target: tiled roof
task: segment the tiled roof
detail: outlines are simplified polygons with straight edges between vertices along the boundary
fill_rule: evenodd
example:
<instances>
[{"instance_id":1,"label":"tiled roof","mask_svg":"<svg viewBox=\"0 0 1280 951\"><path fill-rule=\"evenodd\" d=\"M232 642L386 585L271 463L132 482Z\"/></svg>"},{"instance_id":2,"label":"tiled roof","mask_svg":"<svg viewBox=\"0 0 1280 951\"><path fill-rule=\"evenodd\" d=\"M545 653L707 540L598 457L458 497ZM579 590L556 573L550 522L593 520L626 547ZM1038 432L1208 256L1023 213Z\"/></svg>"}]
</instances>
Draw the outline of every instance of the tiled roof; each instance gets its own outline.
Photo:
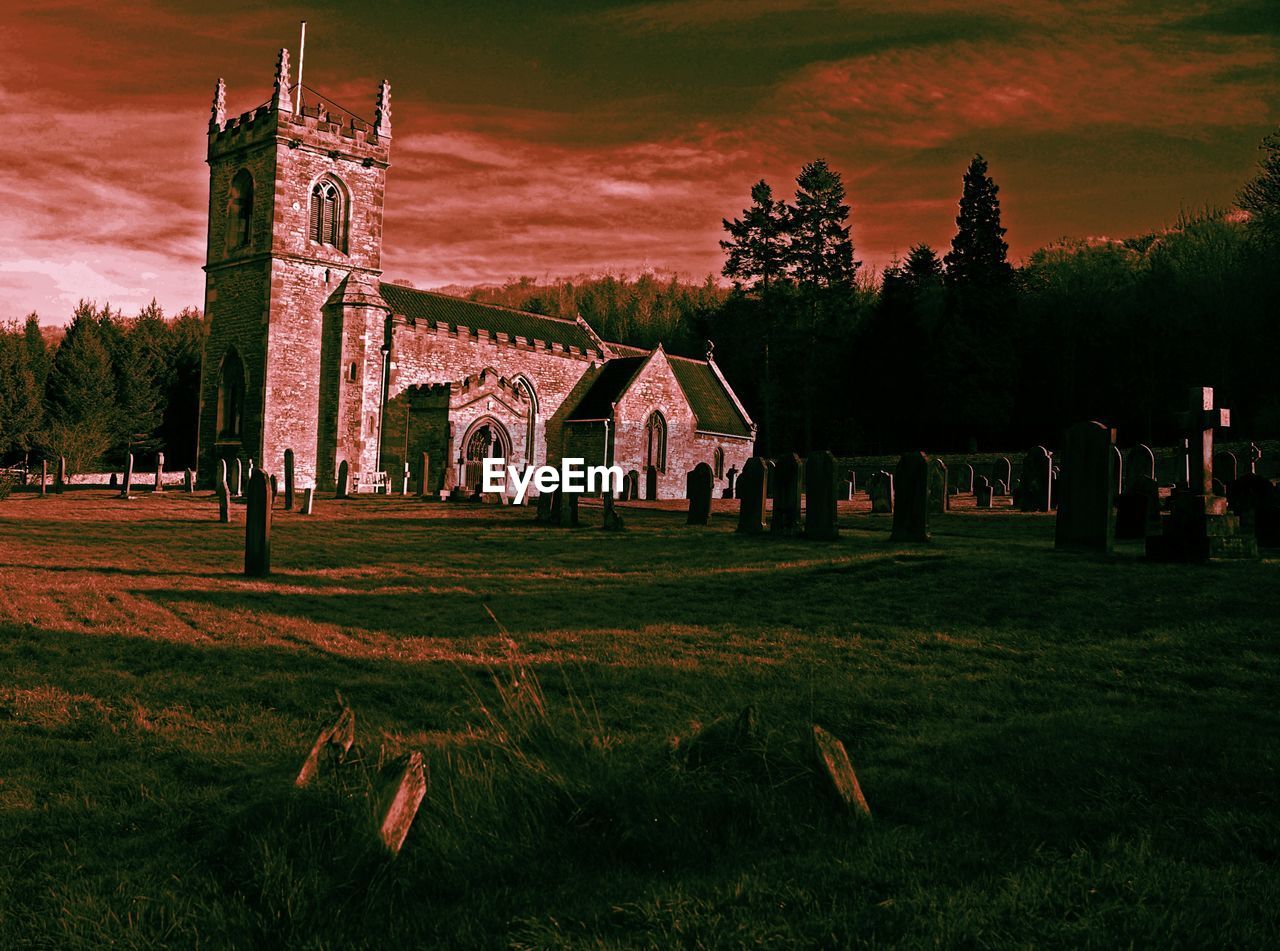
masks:
<instances>
[{"instance_id":1,"label":"tiled roof","mask_svg":"<svg viewBox=\"0 0 1280 951\"><path fill-rule=\"evenodd\" d=\"M608 361L603 365L595 379L571 414L567 417L569 421L580 420L596 420L610 418L612 414L612 404L618 401L636 374L647 360L647 355L617 358Z\"/></svg>"},{"instance_id":2,"label":"tiled roof","mask_svg":"<svg viewBox=\"0 0 1280 951\"><path fill-rule=\"evenodd\" d=\"M669 361L676 378L696 417L699 430L746 437L751 435L750 427L739 411L717 374L708 363L670 355Z\"/></svg>"},{"instance_id":3,"label":"tiled roof","mask_svg":"<svg viewBox=\"0 0 1280 951\"><path fill-rule=\"evenodd\" d=\"M584 327L577 322L543 315L539 315L389 283L380 283L380 289L383 297L394 314L414 319L446 324L451 331L462 325L473 331L482 330L551 343L557 343L584 351L598 351L598 346Z\"/></svg>"},{"instance_id":4,"label":"tiled roof","mask_svg":"<svg viewBox=\"0 0 1280 951\"><path fill-rule=\"evenodd\" d=\"M610 341L606 341L605 346L611 350L617 357L647 356L651 351L642 348Z\"/></svg>"}]
</instances>

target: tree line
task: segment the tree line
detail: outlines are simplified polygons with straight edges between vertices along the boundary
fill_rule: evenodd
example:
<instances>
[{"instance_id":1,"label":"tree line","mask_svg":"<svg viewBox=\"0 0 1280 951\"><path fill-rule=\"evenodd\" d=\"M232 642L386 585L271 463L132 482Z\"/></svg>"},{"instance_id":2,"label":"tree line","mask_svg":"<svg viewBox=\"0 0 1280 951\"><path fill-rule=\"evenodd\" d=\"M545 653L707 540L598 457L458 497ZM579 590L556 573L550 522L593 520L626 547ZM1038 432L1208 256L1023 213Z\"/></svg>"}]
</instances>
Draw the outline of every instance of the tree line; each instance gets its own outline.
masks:
<instances>
[{"instance_id":1,"label":"tree line","mask_svg":"<svg viewBox=\"0 0 1280 951\"><path fill-rule=\"evenodd\" d=\"M1263 139L1261 163L1232 208L1180 215L1167 229L1124 239L1065 240L1035 251L1020 268L1008 261L998 186L981 154L963 172L954 237L944 254L921 242L875 275L857 261L842 176L820 158L800 168L792 197L777 197L767 181L756 182L741 216L723 221L726 288L710 276L698 283L640 273L540 282L527 277L466 292L471 299L567 318L581 314L606 340L700 357L713 340L716 358L759 427L759 451L771 454L827 447L841 454L889 453L911 448L970 451L1056 444L1067 425L1094 418L1118 428L1121 443L1171 443L1180 436L1175 419L1191 386L1212 385L1231 412L1237 438L1280 436L1280 388L1274 384L1280 341L1280 133ZM0 458L65 455L75 472L121 461L125 453L164 450L175 467L194 464L204 321L194 309L167 320L155 302L133 318L82 301L59 344L47 346L36 317L0 329Z\"/></svg>"},{"instance_id":2,"label":"tree line","mask_svg":"<svg viewBox=\"0 0 1280 951\"><path fill-rule=\"evenodd\" d=\"M81 301L60 340L51 346L46 340L36 314L29 315L23 323L0 327L0 460L11 464L65 456L72 475L120 465L129 451L146 455L165 450L169 466L184 467L195 465L200 368L206 332L200 311L187 309L170 319L154 301L130 319L109 307Z\"/></svg>"}]
</instances>

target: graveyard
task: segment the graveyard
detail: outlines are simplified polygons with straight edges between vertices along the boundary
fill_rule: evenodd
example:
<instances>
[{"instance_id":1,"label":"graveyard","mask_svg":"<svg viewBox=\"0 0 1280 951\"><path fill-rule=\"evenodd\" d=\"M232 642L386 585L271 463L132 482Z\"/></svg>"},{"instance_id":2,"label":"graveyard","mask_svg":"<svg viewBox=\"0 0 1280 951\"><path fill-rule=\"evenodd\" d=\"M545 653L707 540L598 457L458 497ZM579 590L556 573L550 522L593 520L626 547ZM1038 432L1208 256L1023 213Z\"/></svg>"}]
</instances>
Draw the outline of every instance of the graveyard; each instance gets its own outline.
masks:
<instances>
[{"instance_id":1,"label":"graveyard","mask_svg":"<svg viewBox=\"0 0 1280 951\"><path fill-rule=\"evenodd\" d=\"M268 494L230 502L225 525L214 493L76 488L61 494L16 493L0 507L0 666L9 671L1 697L0 943L10 946L400 946L1085 945L1261 946L1275 941L1280 904L1277 709L1280 550L1264 547L1257 557L1189 564L1148 559L1144 538L1116 538L1109 551L1060 550L1055 514L1023 510L972 481L932 512L933 461L902 457L894 512L876 511L866 490L833 503L825 531L801 531L800 493L750 509L735 499L614 503L619 531L602 531L603 506L584 498L574 529L539 521L535 507L427 502L411 496L316 497L310 515ZM426 792L398 855L388 855L370 830L369 779L383 762L412 751L422 754ZM842 807L812 755L813 726L843 743L871 815ZM340 768L328 758L305 789L294 782L319 730L342 704L354 713L355 747ZM246 572L246 518L272 501L269 572Z\"/></svg>"}]
</instances>

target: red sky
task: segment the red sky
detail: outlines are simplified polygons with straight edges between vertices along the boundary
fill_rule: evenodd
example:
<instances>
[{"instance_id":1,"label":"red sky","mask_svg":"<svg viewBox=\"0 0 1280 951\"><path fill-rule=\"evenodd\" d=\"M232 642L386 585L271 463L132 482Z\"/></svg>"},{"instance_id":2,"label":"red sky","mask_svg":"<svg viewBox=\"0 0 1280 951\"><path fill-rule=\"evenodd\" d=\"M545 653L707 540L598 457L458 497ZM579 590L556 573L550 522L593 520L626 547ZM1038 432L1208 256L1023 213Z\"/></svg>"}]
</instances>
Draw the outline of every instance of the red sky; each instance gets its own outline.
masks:
<instances>
[{"instance_id":1,"label":"red sky","mask_svg":"<svg viewBox=\"0 0 1280 951\"><path fill-rule=\"evenodd\" d=\"M986 155L1000 190L1014 258L1061 236L1128 235L1161 227L1183 210L1227 206L1256 165L1258 140L1280 124L1280 3L927 0L902 11L887 4L827 0L688 0L628 3L545 4L484 2L282 4L141 2L119 7L48 0L9 6L0 43L0 321L38 310L44 322L65 322L80 297L134 312L154 294L168 311L202 303L207 179L205 136L214 82L226 77L229 112L245 111L269 98L277 48L296 51L299 19L309 20L305 81L356 114L371 118L376 85L385 75L392 82L394 130L384 245L385 276L427 286L655 268L699 278L720 269L720 218L739 214L761 176L788 195L801 163L821 155L845 175L857 256L878 268L919 240L948 247L963 169L975 150Z\"/></svg>"}]
</instances>

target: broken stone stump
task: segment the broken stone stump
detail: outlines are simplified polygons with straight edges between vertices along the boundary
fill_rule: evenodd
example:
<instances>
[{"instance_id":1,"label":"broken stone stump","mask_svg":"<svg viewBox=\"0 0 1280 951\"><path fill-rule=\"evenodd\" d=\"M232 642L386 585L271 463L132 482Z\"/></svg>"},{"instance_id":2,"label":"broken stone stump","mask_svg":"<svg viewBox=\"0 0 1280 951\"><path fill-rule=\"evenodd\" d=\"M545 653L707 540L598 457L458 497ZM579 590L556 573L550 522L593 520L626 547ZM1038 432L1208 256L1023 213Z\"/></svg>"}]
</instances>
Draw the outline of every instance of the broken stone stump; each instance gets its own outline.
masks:
<instances>
[{"instance_id":1,"label":"broken stone stump","mask_svg":"<svg viewBox=\"0 0 1280 951\"><path fill-rule=\"evenodd\" d=\"M355 716L350 707L343 705L337 715L321 729L293 784L299 788L307 786L317 775L320 767L320 760L326 749L333 751L340 761L347 755L355 741Z\"/></svg>"},{"instance_id":2,"label":"broken stone stump","mask_svg":"<svg viewBox=\"0 0 1280 951\"><path fill-rule=\"evenodd\" d=\"M399 853L426 792L426 776L421 752L413 751L390 762L378 774L375 792L375 805L379 826L379 836L385 848L394 856Z\"/></svg>"},{"instance_id":3,"label":"broken stone stump","mask_svg":"<svg viewBox=\"0 0 1280 951\"><path fill-rule=\"evenodd\" d=\"M813 725L814 748L819 768L827 777L834 791L845 807L856 813L870 817L871 813L843 743L818 725Z\"/></svg>"}]
</instances>

